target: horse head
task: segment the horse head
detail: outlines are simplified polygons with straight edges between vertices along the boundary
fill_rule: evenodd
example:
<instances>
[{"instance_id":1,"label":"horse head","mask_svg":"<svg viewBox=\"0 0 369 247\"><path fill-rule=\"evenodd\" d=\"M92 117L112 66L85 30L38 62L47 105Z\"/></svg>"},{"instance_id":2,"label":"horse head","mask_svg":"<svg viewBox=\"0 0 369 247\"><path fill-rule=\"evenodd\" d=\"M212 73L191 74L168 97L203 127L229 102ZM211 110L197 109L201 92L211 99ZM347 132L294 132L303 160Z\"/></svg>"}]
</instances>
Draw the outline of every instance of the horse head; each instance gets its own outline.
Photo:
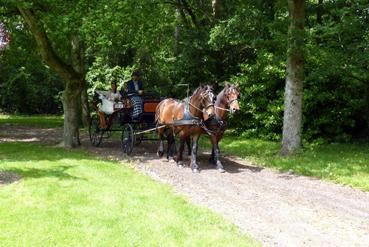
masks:
<instances>
[{"instance_id":1,"label":"horse head","mask_svg":"<svg viewBox=\"0 0 369 247\"><path fill-rule=\"evenodd\" d=\"M240 94L238 82L236 85L230 84L227 83L229 82L226 82L224 91L224 95L226 99L226 103L232 113L240 110L239 102L238 101Z\"/></svg>"},{"instance_id":2,"label":"horse head","mask_svg":"<svg viewBox=\"0 0 369 247\"><path fill-rule=\"evenodd\" d=\"M215 96L213 92L213 87L209 85L204 85L206 86L201 86L195 91L193 95L194 99L196 99L198 106L198 108L202 111L203 119L206 120L210 118L214 115L215 115L215 109L214 105L215 101Z\"/></svg>"}]
</instances>

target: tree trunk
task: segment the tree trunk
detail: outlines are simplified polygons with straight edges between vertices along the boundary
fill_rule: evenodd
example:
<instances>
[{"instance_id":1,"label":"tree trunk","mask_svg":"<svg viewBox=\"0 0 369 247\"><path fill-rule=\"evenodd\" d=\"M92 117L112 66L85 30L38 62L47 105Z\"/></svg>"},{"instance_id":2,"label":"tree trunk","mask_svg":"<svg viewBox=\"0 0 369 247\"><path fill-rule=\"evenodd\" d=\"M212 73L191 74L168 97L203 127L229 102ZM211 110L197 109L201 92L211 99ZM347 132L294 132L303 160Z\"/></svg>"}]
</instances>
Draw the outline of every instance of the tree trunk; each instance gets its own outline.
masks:
<instances>
[{"instance_id":1,"label":"tree trunk","mask_svg":"<svg viewBox=\"0 0 369 247\"><path fill-rule=\"evenodd\" d=\"M73 35L71 39L71 43L72 47L71 53L72 63L74 70L78 72L83 78L85 77L83 49L83 46L81 42L79 37L77 35ZM83 79L81 82L82 87L81 92L81 112L80 117L81 115L81 121L84 127L85 127L89 126L90 120L90 113L88 101L87 88L86 81Z\"/></svg>"},{"instance_id":2,"label":"tree trunk","mask_svg":"<svg viewBox=\"0 0 369 247\"><path fill-rule=\"evenodd\" d=\"M81 117L83 125L83 126L88 127L90 123L90 109L88 99L87 88L88 88L86 83L84 83L84 86L81 93L81 112Z\"/></svg>"},{"instance_id":3,"label":"tree trunk","mask_svg":"<svg viewBox=\"0 0 369 247\"><path fill-rule=\"evenodd\" d=\"M303 85L304 63L304 0L288 0L289 13L290 19L288 38L287 67L287 74L286 78L284 111L283 128L283 134L281 154L286 155L293 154L301 145L302 110Z\"/></svg>"},{"instance_id":4,"label":"tree trunk","mask_svg":"<svg viewBox=\"0 0 369 247\"><path fill-rule=\"evenodd\" d=\"M217 20L221 17L220 16L221 0L212 0L212 4L213 16L215 20Z\"/></svg>"},{"instance_id":5,"label":"tree trunk","mask_svg":"<svg viewBox=\"0 0 369 247\"><path fill-rule=\"evenodd\" d=\"M317 18L317 22L320 26L322 24L322 20L323 4L323 0L318 0L317 10L316 14Z\"/></svg>"},{"instance_id":6,"label":"tree trunk","mask_svg":"<svg viewBox=\"0 0 369 247\"><path fill-rule=\"evenodd\" d=\"M179 49L180 29L181 29L180 25L181 21L181 15L180 2L181 1L177 0L176 11L175 18L176 16L176 24L174 34L174 53L176 57L178 56L180 52Z\"/></svg>"},{"instance_id":7,"label":"tree trunk","mask_svg":"<svg viewBox=\"0 0 369 247\"><path fill-rule=\"evenodd\" d=\"M64 134L63 132L64 147L68 148L72 148L76 147L80 145L79 132L79 125L81 117L81 91L80 82L74 82L73 81L66 83L65 89L63 93L63 99L64 121Z\"/></svg>"}]
</instances>

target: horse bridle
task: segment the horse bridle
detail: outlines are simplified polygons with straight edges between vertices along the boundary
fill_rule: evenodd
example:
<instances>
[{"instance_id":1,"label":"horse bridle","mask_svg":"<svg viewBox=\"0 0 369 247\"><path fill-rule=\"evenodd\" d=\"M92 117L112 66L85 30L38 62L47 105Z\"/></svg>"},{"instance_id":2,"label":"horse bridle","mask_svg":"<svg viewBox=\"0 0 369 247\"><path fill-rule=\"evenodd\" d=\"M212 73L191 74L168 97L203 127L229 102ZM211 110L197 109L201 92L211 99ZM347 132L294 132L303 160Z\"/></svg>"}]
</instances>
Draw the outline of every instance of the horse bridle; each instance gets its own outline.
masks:
<instances>
[{"instance_id":1,"label":"horse bridle","mask_svg":"<svg viewBox=\"0 0 369 247\"><path fill-rule=\"evenodd\" d=\"M237 101L238 103L238 96L234 99L231 100L230 101L229 96L231 92L227 92L231 89L227 89L225 93L227 96L226 95L227 100L226 104L228 108L233 102ZM215 108L216 108L227 111L231 113L234 113L234 111L230 109L226 108L222 108L222 107L215 106ZM233 87L232 90L234 90Z\"/></svg>"},{"instance_id":2,"label":"horse bridle","mask_svg":"<svg viewBox=\"0 0 369 247\"><path fill-rule=\"evenodd\" d=\"M205 100L206 97L209 97L209 102L211 102L212 103L207 104L202 110L196 106L191 103L189 99L189 105L190 105L201 112L206 113L207 115L206 110L210 107L214 107L214 103L213 102L214 102L213 98L214 100L214 95L212 91L213 90L207 89L206 91L200 94L202 101Z\"/></svg>"}]
</instances>

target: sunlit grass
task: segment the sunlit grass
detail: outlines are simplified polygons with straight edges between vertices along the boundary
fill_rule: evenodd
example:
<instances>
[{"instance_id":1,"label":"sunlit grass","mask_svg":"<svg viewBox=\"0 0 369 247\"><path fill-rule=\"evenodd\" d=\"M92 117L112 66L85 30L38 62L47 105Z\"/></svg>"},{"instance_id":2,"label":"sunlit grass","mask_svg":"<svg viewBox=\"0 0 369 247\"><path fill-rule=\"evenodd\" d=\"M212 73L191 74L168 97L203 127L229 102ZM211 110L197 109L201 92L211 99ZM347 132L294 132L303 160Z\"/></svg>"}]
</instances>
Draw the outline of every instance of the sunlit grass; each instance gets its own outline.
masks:
<instances>
[{"instance_id":1,"label":"sunlit grass","mask_svg":"<svg viewBox=\"0 0 369 247\"><path fill-rule=\"evenodd\" d=\"M280 143L276 142L253 139L248 139L243 137L226 136L221 142L220 146L223 153L234 155L251 161L256 165L274 168L281 171L287 171L292 170L294 174L312 176L359 188L365 191L369 191L369 145L357 143L355 144L341 144L305 145L303 149L295 155L288 157L283 157L279 155ZM206 138L201 142L209 148L210 145Z\"/></svg>"},{"instance_id":2,"label":"sunlit grass","mask_svg":"<svg viewBox=\"0 0 369 247\"><path fill-rule=\"evenodd\" d=\"M257 246L258 244L239 232L236 227L221 217L214 214L208 210L189 204L185 199L174 195L170 188L154 181L148 177L140 174L122 164L111 161L105 161L80 151L69 151L59 148L54 148L28 143L1 143L0 148L0 171L15 172L23 177L20 181L7 185L0 185L0 246L7 246Z\"/></svg>"}]
</instances>

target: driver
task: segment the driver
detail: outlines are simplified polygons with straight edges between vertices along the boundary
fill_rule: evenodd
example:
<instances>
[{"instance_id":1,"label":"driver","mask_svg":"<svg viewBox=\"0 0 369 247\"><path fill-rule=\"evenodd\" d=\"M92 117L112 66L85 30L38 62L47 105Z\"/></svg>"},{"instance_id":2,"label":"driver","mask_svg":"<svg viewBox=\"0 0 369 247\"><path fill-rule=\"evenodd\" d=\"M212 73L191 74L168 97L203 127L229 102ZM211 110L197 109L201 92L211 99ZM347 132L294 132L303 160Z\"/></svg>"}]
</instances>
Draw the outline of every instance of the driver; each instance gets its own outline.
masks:
<instances>
[{"instance_id":1,"label":"driver","mask_svg":"<svg viewBox=\"0 0 369 247\"><path fill-rule=\"evenodd\" d=\"M143 92L143 84L140 79L140 75L139 71L134 71L132 74L132 78L130 81L126 82L124 89L126 95L127 94L128 95L133 105L132 120L134 121L138 121L140 116L141 116L143 109L143 102L142 98Z\"/></svg>"}]
</instances>

